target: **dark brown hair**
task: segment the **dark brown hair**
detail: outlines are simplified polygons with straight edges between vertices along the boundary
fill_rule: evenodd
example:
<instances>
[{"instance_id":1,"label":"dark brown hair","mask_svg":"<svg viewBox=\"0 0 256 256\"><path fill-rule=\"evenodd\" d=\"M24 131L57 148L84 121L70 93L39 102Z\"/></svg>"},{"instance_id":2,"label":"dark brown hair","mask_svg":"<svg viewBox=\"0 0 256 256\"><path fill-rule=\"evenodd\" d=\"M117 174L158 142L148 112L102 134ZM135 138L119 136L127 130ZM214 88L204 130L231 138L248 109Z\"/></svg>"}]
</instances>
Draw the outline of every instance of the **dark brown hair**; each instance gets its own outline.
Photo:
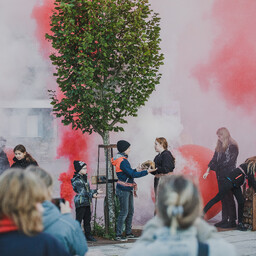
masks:
<instances>
[{"instance_id":1,"label":"dark brown hair","mask_svg":"<svg viewBox=\"0 0 256 256\"><path fill-rule=\"evenodd\" d=\"M31 162L35 162L33 163L37 164L37 162L26 150L25 146L24 146L21 144L20 144L16 146L15 147L13 151L15 153L17 151L19 151L23 153L26 153L25 157L26 161Z\"/></svg>"}]
</instances>

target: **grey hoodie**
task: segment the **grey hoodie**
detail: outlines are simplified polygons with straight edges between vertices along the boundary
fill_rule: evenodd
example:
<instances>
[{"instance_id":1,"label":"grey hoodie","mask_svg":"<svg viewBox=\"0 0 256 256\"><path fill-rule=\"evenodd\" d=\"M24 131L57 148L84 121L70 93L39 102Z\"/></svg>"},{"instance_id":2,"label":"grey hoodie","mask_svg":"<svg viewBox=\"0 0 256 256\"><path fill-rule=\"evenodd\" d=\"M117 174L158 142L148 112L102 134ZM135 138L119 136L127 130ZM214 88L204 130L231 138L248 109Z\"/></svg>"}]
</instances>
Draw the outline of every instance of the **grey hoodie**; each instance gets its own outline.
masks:
<instances>
[{"instance_id":1,"label":"grey hoodie","mask_svg":"<svg viewBox=\"0 0 256 256\"><path fill-rule=\"evenodd\" d=\"M197 219L194 225L184 230L178 229L175 235L171 234L171 230L163 225L161 219L156 216L148 222L144 228L142 235L128 252L125 256L176 256L180 255L193 256L198 256L198 241L208 244L209 248L209 256L223 256L230 255L234 256L237 255L234 246L225 241L221 236L219 236L216 229L208 224L202 219Z\"/></svg>"},{"instance_id":2,"label":"grey hoodie","mask_svg":"<svg viewBox=\"0 0 256 256\"><path fill-rule=\"evenodd\" d=\"M51 234L54 237L63 245L70 254L75 255L84 256L88 249L87 243L80 224L75 220L71 216L71 214L62 214L54 204L49 201L44 201L42 205L44 209L43 216L43 220L44 232Z\"/></svg>"}]
</instances>

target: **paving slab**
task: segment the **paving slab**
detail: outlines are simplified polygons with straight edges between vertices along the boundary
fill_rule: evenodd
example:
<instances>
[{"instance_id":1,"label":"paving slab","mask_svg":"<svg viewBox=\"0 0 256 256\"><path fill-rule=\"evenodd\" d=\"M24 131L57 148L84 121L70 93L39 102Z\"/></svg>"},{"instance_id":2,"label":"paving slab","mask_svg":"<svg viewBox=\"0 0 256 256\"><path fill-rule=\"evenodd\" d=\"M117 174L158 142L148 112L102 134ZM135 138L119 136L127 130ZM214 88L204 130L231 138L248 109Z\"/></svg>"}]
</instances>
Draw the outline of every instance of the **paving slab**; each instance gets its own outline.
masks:
<instances>
[{"instance_id":1,"label":"paving slab","mask_svg":"<svg viewBox=\"0 0 256 256\"><path fill-rule=\"evenodd\" d=\"M256 256L256 232L254 231L244 231L246 232L235 230L232 230L228 231L223 231L218 233L227 241L231 243L235 246L237 250L237 254L240 256ZM129 249L133 246L132 242L127 243L118 243L105 245L101 245L97 246L97 244L89 245L89 251L87 255L88 256L124 256Z\"/></svg>"}]
</instances>

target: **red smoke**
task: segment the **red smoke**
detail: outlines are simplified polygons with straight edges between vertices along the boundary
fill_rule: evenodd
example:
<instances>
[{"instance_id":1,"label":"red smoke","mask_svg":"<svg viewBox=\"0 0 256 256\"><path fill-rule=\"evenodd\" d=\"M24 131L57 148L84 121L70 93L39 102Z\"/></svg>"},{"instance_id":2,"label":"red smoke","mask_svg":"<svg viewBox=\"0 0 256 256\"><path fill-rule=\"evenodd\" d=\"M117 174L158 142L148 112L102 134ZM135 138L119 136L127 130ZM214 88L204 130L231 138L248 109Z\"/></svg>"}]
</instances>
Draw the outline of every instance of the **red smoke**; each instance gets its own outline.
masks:
<instances>
[{"instance_id":1,"label":"red smoke","mask_svg":"<svg viewBox=\"0 0 256 256\"><path fill-rule=\"evenodd\" d=\"M245 111L250 112L255 109L256 95L256 47L255 43L256 39L255 29L256 23L256 2L253 0L247 0L245 5L244 0L239 0L235 1L231 0L216 0L213 6L212 15L212 19L216 22L218 33L206 63L199 64L194 70L193 74L198 80L202 88L209 88L209 86L214 86L221 94L223 98L227 101L228 105L234 107L238 106L242 107Z\"/></svg>"},{"instance_id":2,"label":"red smoke","mask_svg":"<svg viewBox=\"0 0 256 256\"><path fill-rule=\"evenodd\" d=\"M71 202L74 195L70 179L72 178L74 170L73 165L73 160L80 160L85 161L88 165L87 147L89 140L88 136L83 135L81 131L75 131L71 129L71 126L65 127L61 124L58 125L58 131L60 142L57 152L57 158L66 157L70 162L69 167L67 173L61 173L59 179L61 182L61 197L62 197ZM52 13L54 6L54 0L43 0L43 4L39 4L35 5L32 14L32 18L36 19L37 27L35 33L37 39L40 45L40 50L42 54L45 59L49 59L49 55L54 51L51 46L50 42L45 39L45 34L50 32L50 17ZM63 96L57 89L57 83L56 86L56 90L59 98Z\"/></svg>"}]
</instances>

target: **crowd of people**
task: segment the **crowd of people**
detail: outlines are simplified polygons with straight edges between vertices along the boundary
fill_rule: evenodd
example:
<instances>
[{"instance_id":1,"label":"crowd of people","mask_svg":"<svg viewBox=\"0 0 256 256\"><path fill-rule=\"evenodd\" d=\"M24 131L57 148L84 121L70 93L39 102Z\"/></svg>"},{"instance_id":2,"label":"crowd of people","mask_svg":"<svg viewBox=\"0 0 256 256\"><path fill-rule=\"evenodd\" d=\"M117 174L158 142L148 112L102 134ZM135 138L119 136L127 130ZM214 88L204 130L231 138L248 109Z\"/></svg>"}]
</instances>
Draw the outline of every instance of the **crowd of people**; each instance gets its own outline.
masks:
<instances>
[{"instance_id":1,"label":"crowd of people","mask_svg":"<svg viewBox=\"0 0 256 256\"><path fill-rule=\"evenodd\" d=\"M175 158L168 148L167 139L160 137L155 139L155 150L157 154L153 161L153 165L132 168L128 159L132 144L124 140L118 140L117 145L118 153L112 158L112 163L115 168L118 181L116 185L116 195L119 201L120 209L117 219L115 240L120 241L136 238L132 231L132 222L134 211L134 196L136 196L137 185L134 180L145 176L149 174L154 175L155 206L154 217L145 226L143 232L127 255L223 255L227 254L236 255L234 246L226 242L219 236L216 228L208 224L202 217L217 202L222 201L222 220L214 226L225 228L236 228L242 231L247 230L242 222L244 203L241 187L247 179L248 185L256 190L255 172L256 164L256 157L249 158L236 169L236 163L239 150L236 142L230 135L228 129L221 128L217 130L218 139L214 154L203 177L207 178L211 170L216 172L219 193L203 207L201 197L197 187L189 177L175 174ZM0 136L0 256L25 255L85 255L88 250L87 241L96 242L91 230L91 213L92 199L97 198L104 192L100 189L91 189L87 173L87 164L80 160L74 160L74 173L71 183L74 191L75 219L71 216L71 209L68 201L61 202L58 208L52 201L52 194L53 180L50 174L38 166L37 161L29 154L24 146L20 144L14 148L13 164L11 166L4 150L6 140ZM236 211L233 194L238 202L238 222L236 225ZM83 221L83 230L81 225Z\"/></svg>"}]
</instances>

